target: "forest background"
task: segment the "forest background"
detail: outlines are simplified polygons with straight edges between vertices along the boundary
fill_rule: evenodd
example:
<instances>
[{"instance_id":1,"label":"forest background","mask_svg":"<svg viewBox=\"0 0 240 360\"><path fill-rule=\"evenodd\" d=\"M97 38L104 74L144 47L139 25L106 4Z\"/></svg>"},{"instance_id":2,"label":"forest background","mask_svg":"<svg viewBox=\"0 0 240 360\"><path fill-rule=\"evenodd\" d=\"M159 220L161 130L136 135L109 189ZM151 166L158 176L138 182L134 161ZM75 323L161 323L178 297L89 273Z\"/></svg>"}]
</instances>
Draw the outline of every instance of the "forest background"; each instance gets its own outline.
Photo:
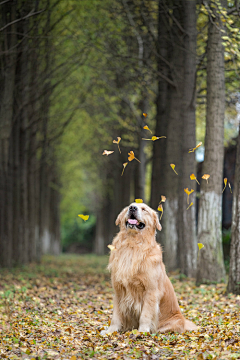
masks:
<instances>
[{"instance_id":1,"label":"forest background","mask_svg":"<svg viewBox=\"0 0 240 360\"><path fill-rule=\"evenodd\" d=\"M106 253L117 228L113 225L117 214L134 199L140 198L157 211L162 195L166 197L160 212L163 229L157 240L164 246L164 260L169 271L178 268L186 276L197 276L197 282L220 281L225 278L222 244L222 189L236 199L234 215L239 222L238 200L239 176L235 176L235 184L223 179L224 146L236 146L239 126L240 97L239 88L239 1L151 0L68 0L15 1L7 0L0 3L2 15L0 29L1 38L0 185L0 263L2 267L24 264L33 261L39 261L44 253L58 254L61 250ZM86 222L78 217L80 213L91 215ZM189 177L192 173L202 185L196 189L197 182ZM140 162L128 159L130 150ZM103 150L114 151L110 156L102 156ZM204 245L197 257L197 242ZM120 148L113 141L121 137ZM196 164L205 157L202 167ZM235 285L239 288L240 282L235 278ZM234 243L240 238L236 232ZM240 256L233 248L236 259ZM210 174L209 180L201 177ZM151 136L165 137L157 140Z\"/></svg>"}]
</instances>

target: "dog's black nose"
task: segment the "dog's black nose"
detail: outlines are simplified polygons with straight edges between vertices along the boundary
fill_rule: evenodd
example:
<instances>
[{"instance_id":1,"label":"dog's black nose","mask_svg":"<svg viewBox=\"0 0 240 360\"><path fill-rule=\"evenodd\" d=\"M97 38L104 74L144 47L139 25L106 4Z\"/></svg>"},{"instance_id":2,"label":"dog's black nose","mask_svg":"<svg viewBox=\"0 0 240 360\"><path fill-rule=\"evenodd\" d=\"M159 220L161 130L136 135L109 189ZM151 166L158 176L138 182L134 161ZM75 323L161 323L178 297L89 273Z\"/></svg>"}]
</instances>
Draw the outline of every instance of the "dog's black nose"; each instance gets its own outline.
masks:
<instances>
[{"instance_id":1,"label":"dog's black nose","mask_svg":"<svg viewBox=\"0 0 240 360\"><path fill-rule=\"evenodd\" d=\"M137 211L137 207L136 206L132 206L132 204L129 208L130 211L133 212Z\"/></svg>"}]
</instances>

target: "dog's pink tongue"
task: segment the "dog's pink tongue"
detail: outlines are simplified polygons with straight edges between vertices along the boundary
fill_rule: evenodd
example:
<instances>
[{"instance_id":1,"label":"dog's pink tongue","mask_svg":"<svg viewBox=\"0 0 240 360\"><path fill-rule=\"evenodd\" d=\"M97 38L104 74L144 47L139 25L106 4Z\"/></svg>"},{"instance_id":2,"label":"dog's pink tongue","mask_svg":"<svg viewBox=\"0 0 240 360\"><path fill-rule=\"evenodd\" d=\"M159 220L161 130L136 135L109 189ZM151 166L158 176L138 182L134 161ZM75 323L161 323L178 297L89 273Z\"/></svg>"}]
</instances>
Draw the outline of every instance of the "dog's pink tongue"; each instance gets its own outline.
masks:
<instances>
[{"instance_id":1,"label":"dog's pink tongue","mask_svg":"<svg viewBox=\"0 0 240 360\"><path fill-rule=\"evenodd\" d=\"M137 220L135 219L128 219L128 223L135 225L138 225L139 224Z\"/></svg>"}]
</instances>

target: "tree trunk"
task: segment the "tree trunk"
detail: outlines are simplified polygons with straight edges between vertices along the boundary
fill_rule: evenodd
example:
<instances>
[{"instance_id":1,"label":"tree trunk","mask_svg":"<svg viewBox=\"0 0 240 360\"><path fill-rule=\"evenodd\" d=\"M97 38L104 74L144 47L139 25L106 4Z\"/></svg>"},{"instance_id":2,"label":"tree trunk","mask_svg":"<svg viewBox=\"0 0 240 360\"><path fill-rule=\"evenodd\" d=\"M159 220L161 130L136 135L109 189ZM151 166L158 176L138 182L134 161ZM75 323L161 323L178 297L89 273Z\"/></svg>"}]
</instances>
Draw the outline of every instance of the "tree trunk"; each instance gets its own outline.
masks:
<instances>
[{"instance_id":1,"label":"tree trunk","mask_svg":"<svg viewBox=\"0 0 240 360\"><path fill-rule=\"evenodd\" d=\"M181 43L182 35L176 22L174 22L171 28L171 54L170 61L172 65L171 77L175 85L169 85L168 96L168 107L167 112L168 126L166 148L166 167L164 172L161 172L161 176L165 176L165 195L167 199L163 205L164 211L162 221L162 230L160 234L160 238L164 251L164 261L168 271L176 269L178 266L177 256L178 244L178 232L179 210L179 180L181 176L182 160L180 151L182 139L180 135L182 132L181 114L179 110L182 105L183 59L183 52L182 48L183 44ZM176 21L182 23L182 7L180 1L175 0L173 4L173 14ZM170 164L175 164L178 175L176 175L170 166Z\"/></svg>"},{"instance_id":2,"label":"tree trunk","mask_svg":"<svg viewBox=\"0 0 240 360\"><path fill-rule=\"evenodd\" d=\"M198 257L197 272L197 283L219 282L225 280L225 271L223 259L222 240L222 188L224 148L224 115L225 105L224 60L224 49L222 45L221 32L222 25L219 15L212 9L214 13L209 22L208 27L207 66L207 102L206 125L205 148L205 157L203 165L203 174L208 174L211 176L208 183L204 180L201 181L200 201L198 221L198 242L203 244L204 248L201 249Z\"/></svg>"},{"instance_id":3,"label":"tree trunk","mask_svg":"<svg viewBox=\"0 0 240 360\"><path fill-rule=\"evenodd\" d=\"M233 195L232 216L231 237L230 260L229 278L228 283L227 291L236 294L240 294L240 128L239 130L236 161L235 173L234 188Z\"/></svg>"},{"instance_id":4,"label":"tree trunk","mask_svg":"<svg viewBox=\"0 0 240 360\"><path fill-rule=\"evenodd\" d=\"M182 161L182 175L180 179L179 200L179 205L180 209L179 214L179 240L178 244L179 262L180 271L187 276L194 277L196 273L197 237L196 239L196 205L195 192L191 194L189 204L193 201L193 205L188 210L187 195L184 191L184 188L196 190L196 182L189 179L192 173L196 174L196 168L195 153L188 153L189 149L196 147L195 124L195 100L196 78L196 4L195 0L190 0L183 2L183 8L184 12L183 16L184 36L184 78L182 104L182 120L183 125L182 140L182 149L181 153Z\"/></svg>"},{"instance_id":5,"label":"tree trunk","mask_svg":"<svg viewBox=\"0 0 240 360\"><path fill-rule=\"evenodd\" d=\"M151 181L151 194L150 205L153 209L157 209L160 198L160 196L166 194L166 186L164 181L165 177L164 175L167 166L166 159L166 143L167 139L161 139L153 142L152 176ZM165 0L159 0L158 7L158 29L157 58L157 64L158 72L167 77L169 71L167 63L168 59L167 41L168 31L167 16L165 12L166 2ZM167 136L167 128L168 120L167 116L168 96L168 82L160 77L158 81L158 90L156 100L156 107L157 111L156 118L156 125L155 132L156 136Z\"/></svg>"}]
</instances>

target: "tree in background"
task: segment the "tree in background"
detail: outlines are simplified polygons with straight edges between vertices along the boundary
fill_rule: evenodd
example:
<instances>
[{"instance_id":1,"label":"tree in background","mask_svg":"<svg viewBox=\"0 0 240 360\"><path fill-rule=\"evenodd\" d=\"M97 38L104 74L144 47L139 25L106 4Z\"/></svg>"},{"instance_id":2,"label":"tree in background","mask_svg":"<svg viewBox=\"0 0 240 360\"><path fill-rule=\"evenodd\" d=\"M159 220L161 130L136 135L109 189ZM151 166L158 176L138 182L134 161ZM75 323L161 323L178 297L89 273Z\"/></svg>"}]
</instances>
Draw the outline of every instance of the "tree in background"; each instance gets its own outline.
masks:
<instances>
[{"instance_id":1,"label":"tree in background","mask_svg":"<svg viewBox=\"0 0 240 360\"><path fill-rule=\"evenodd\" d=\"M240 239L240 129L239 131L236 162L235 173L234 190L233 195L232 216L231 237L230 260L229 277L227 291L231 293L240 294L240 269L239 265L240 253L240 247L239 243Z\"/></svg>"},{"instance_id":2,"label":"tree in background","mask_svg":"<svg viewBox=\"0 0 240 360\"><path fill-rule=\"evenodd\" d=\"M200 201L198 221L198 242L204 244L204 247L200 253L198 260L197 271L197 283L212 282L221 282L225 277L225 271L223 259L222 242L222 188L223 170L224 142L225 87L224 76L224 48L222 44L222 34L221 29L223 29L220 12L209 4L208 42L207 47L207 104L206 125L205 148L205 156L203 166L203 174L211 174L211 181L207 182L201 182Z\"/></svg>"}]
</instances>

